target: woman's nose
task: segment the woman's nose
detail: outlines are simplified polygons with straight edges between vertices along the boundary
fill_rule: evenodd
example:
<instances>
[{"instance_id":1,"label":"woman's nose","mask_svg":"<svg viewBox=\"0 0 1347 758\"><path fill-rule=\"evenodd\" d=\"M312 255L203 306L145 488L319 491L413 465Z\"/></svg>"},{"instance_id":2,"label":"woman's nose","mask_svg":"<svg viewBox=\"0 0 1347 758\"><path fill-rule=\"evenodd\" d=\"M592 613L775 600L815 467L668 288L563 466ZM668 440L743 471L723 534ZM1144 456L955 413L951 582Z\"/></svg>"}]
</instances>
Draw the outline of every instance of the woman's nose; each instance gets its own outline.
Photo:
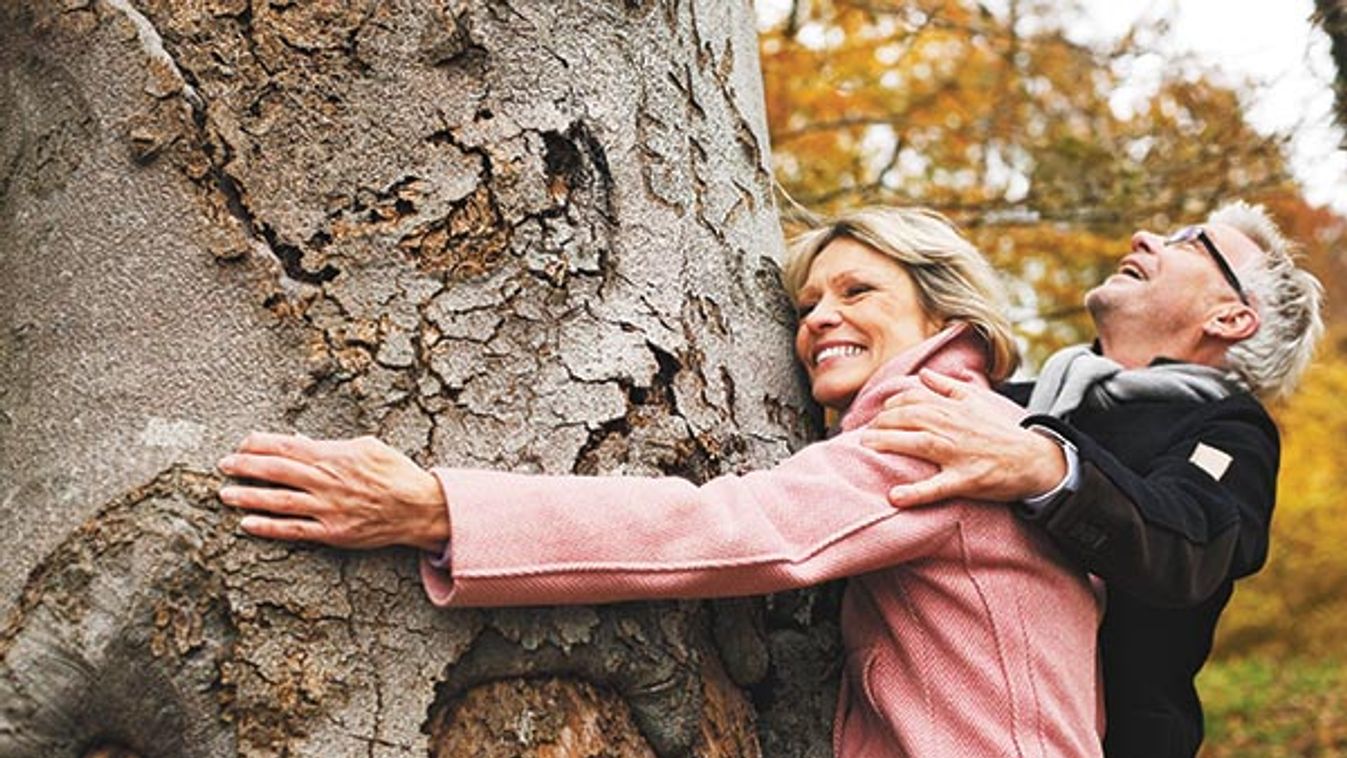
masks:
<instances>
[{"instance_id":1,"label":"woman's nose","mask_svg":"<svg viewBox=\"0 0 1347 758\"><path fill-rule=\"evenodd\" d=\"M840 322L840 315L837 309L829 302L820 302L814 306L804 318L804 323L810 330L817 331L836 325Z\"/></svg>"}]
</instances>

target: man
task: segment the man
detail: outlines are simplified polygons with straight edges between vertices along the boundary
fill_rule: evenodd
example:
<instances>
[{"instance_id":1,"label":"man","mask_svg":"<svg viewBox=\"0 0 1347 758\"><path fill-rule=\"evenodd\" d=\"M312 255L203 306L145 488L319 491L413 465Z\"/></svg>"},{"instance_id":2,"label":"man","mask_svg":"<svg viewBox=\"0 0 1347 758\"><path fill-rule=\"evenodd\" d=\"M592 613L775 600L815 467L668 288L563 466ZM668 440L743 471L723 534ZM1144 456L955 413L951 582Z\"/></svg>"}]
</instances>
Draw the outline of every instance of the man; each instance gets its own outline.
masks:
<instances>
[{"instance_id":1,"label":"man","mask_svg":"<svg viewBox=\"0 0 1347 758\"><path fill-rule=\"evenodd\" d=\"M956 496L1022 503L1021 515L1043 526L1060 548L1106 582L1108 598L1100 635L1107 727L1104 752L1111 758L1193 756L1202 738L1202 712L1192 680L1208 656L1217 619L1230 597L1234 580L1257 571L1265 560L1279 454L1277 430L1256 397L1281 397L1292 391L1310 360L1323 328L1319 312L1322 288L1312 275L1294 266L1287 241L1261 208L1236 201L1167 239L1139 231L1115 273L1085 296L1098 332L1096 345L1065 349L1049 359L1037 383L1005 387L1002 391L1025 409L989 391L926 373L922 386L894 398L866 440L871 447L927 458L942 468L932 479L894 488L889 499L902 508Z\"/></svg>"}]
</instances>

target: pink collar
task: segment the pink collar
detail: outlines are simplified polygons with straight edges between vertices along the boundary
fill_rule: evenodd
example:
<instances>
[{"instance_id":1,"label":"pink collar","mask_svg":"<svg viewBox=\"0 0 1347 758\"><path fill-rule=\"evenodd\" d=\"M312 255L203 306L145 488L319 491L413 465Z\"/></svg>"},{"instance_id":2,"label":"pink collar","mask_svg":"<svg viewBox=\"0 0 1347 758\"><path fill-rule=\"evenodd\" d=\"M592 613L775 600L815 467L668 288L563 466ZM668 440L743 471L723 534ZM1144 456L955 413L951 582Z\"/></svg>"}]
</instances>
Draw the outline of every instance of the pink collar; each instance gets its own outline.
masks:
<instances>
[{"instance_id":1,"label":"pink collar","mask_svg":"<svg viewBox=\"0 0 1347 758\"><path fill-rule=\"evenodd\" d=\"M849 431L866 425L883 410L885 401L901 387L913 381L913 376L924 367L943 374L957 375L964 370L977 375L980 384L986 385L987 350L982 336L965 322L955 322L948 327L919 344L907 349L884 364L867 380L843 416L840 425L842 431Z\"/></svg>"}]
</instances>

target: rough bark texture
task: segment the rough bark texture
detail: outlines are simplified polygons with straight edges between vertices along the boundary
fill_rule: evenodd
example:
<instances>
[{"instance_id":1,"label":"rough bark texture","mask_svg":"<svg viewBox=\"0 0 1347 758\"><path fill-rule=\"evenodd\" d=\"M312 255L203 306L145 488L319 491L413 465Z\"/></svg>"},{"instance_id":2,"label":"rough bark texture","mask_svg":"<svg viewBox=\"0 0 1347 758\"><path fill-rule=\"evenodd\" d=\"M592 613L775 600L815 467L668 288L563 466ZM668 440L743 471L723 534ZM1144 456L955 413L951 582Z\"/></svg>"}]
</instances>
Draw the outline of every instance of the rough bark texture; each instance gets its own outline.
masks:
<instances>
[{"instance_id":1,"label":"rough bark texture","mask_svg":"<svg viewBox=\"0 0 1347 758\"><path fill-rule=\"evenodd\" d=\"M1337 119L1344 131L1343 149L1347 149L1347 0L1315 0L1315 17L1329 36L1331 43L1331 56L1335 63L1338 74L1336 80L1335 90Z\"/></svg>"},{"instance_id":2,"label":"rough bark texture","mask_svg":"<svg viewBox=\"0 0 1347 758\"><path fill-rule=\"evenodd\" d=\"M0 755L361 755L566 755L824 755L835 679L834 591L784 596L769 603L645 603L599 608L442 612L425 603L409 552L356 555L242 539L213 496L212 462L251 428L294 429L319 437L374 433L425 462L553 472L667 473L699 479L779 460L809 432L789 355L789 315L770 259L779 252L751 14L746 4L719 2L249 2L245 0L36 0L0 6L0 401L0 604L9 617L0 639ZM757 740L750 707L733 683L751 686L759 714Z\"/></svg>"}]
</instances>

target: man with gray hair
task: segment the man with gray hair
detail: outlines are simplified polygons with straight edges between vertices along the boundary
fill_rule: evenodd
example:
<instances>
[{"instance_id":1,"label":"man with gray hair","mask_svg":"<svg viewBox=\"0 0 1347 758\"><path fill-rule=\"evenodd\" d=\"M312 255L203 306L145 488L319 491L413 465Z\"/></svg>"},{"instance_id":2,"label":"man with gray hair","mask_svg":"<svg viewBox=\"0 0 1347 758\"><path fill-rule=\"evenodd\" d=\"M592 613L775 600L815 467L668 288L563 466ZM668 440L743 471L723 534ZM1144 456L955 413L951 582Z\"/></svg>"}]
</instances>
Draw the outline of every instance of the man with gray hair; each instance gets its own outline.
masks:
<instances>
[{"instance_id":1,"label":"man with gray hair","mask_svg":"<svg viewBox=\"0 0 1347 758\"><path fill-rule=\"evenodd\" d=\"M1018 502L1022 516L1043 526L1058 547L1106 582L1108 599L1100 634L1106 717L1105 753L1110 758L1194 756L1202 739L1202 710L1192 681L1209 655L1216 621L1231 595L1234 580L1255 572L1265 563L1279 456L1278 431L1257 398L1286 397L1302 377L1322 333L1320 282L1294 264L1289 243L1262 208L1237 201L1218 209L1201 225L1187 227L1167 237L1138 231L1116 272L1085 296L1098 333L1095 345L1066 348L1049 358L1037 382L1003 386L1002 395L926 372L920 385L893 398L866 438L870 447L925 458L941 468L931 479L896 487L889 496L896 507L912 507L952 497Z\"/></svg>"}]
</instances>

